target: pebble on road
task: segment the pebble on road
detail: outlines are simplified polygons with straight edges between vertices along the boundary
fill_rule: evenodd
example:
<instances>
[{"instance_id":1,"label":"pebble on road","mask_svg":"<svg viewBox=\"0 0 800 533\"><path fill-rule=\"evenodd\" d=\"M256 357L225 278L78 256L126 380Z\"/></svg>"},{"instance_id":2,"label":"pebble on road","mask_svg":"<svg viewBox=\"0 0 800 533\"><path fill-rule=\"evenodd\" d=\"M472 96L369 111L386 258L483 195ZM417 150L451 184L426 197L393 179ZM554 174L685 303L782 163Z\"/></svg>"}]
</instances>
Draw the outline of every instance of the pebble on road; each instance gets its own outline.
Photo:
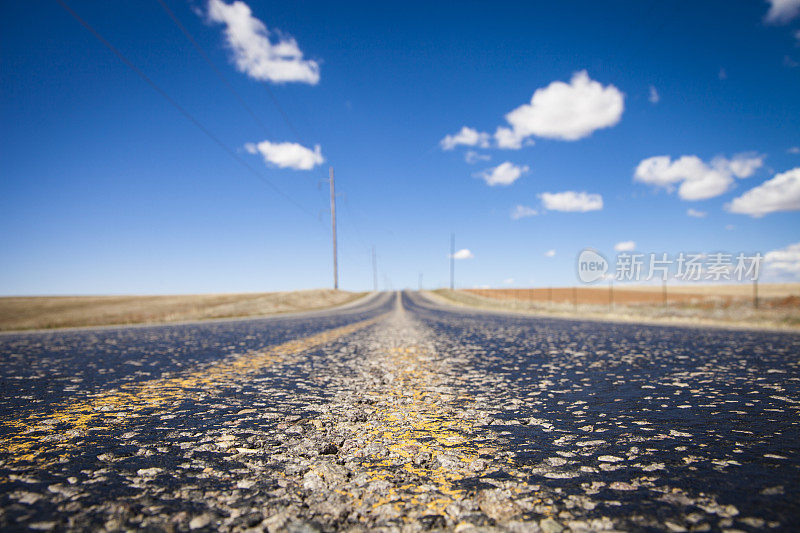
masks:
<instances>
[{"instance_id":1,"label":"pebble on road","mask_svg":"<svg viewBox=\"0 0 800 533\"><path fill-rule=\"evenodd\" d=\"M0 438L0 528L45 530L294 531L373 530L491 530L552 532L614 530L715 531L791 530L800 527L800 336L792 334L608 324L447 310L414 293L378 296L344 313L209 325L190 325L1 336L3 429Z\"/></svg>"}]
</instances>

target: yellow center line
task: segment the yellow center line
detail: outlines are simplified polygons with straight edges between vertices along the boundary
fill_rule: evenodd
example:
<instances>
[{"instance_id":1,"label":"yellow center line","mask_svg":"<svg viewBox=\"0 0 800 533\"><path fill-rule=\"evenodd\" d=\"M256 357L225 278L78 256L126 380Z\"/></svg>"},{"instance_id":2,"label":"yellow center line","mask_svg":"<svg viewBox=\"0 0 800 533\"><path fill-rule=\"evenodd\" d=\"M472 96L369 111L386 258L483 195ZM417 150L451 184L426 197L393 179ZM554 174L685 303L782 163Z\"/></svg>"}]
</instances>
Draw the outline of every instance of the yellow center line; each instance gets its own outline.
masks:
<instances>
[{"instance_id":1,"label":"yellow center line","mask_svg":"<svg viewBox=\"0 0 800 533\"><path fill-rule=\"evenodd\" d=\"M0 454L8 454L6 462L17 463L25 461L35 461L43 466L38 460L43 453L56 449L63 454L71 450L70 439L84 434L92 428L111 426L128 418L143 415L138 410L163 406L176 401L195 398L200 395L219 393L221 389L243 379L291 356L331 342L374 324L381 319L384 315L321 332L310 336L289 341L264 350L230 357L197 370L185 372L173 377L154 379L139 383L127 384L115 389L100 393L87 400L71 400L56 406L53 411L31 413L2 421L9 433L0 437Z\"/></svg>"},{"instance_id":2,"label":"yellow center line","mask_svg":"<svg viewBox=\"0 0 800 533\"><path fill-rule=\"evenodd\" d=\"M464 479L466 466L478 459L482 450L471 442L467 436L475 432L474 423L462 418L454 418L442 408L448 404L440 393L424 389L440 382L436 369L429 366L430 354L417 345L391 349L388 360L398 370L394 382L379 410L379 421L370 423L366 430L369 435L378 442L388 443L388 449L402 458L403 464L401 468L423 479L424 485L410 487L417 494L434 493L422 498L404 499L396 492L406 487L390 488L385 496L373 504L373 508L390 504L405 517L409 506L416 506L423 500L428 513L441 514L452 503L463 498L463 491L455 486L458 481ZM372 480L392 478L392 460L379 460L375 458L361 465ZM462 468L445 467L435 462L435 457L444 453L461 463ZM434 461L433 465L414 466L413 457L421 453L428 453ZM433 491L426 485L433 485Z\"/></svg>"}]
</instances>

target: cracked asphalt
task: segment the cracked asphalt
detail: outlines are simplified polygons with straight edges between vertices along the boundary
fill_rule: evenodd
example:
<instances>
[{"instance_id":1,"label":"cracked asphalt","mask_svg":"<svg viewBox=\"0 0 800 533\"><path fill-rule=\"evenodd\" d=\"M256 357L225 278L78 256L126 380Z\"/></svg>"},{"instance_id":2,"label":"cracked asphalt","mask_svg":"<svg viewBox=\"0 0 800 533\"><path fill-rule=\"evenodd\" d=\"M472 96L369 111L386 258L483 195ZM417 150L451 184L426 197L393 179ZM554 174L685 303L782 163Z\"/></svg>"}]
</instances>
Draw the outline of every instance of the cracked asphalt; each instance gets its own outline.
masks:
<instances>
[{"instance_id":1,"label":"cracked asphalt","mask_svg":"<svg viewBox=\"0 0 800 533\"><path fill-rule=\"evenodd\" d=\"M0 527L4 530L300 531L381 530L630 531L797 531L800 525L800 334L620 324L517 316L442 307L415 293L377 295L348 308L293 316L177 325L42 332L0 335Z\"/></svg>"}]
</instances>

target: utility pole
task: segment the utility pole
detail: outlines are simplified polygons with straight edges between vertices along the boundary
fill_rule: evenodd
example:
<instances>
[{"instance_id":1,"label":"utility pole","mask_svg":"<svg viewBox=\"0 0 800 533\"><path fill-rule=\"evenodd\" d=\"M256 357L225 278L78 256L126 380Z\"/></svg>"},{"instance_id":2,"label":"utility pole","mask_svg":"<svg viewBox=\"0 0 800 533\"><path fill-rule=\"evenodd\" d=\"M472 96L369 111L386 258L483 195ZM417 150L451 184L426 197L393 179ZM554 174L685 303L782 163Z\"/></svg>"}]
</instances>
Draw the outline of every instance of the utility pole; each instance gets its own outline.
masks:
<instances>
[{"instance_id":1,"label":"utility pole","mask_svg":"<svg viewBox=\"0 0 800 533\"><path fill-rule=\"evenodd\" d=\"M373 281L373 289L376 293L378 290L378 278L377 273L376 252L374 244L372 247L372 259Z\"/></svg>"},{"instance_id":2,"label":"utility pole","mask_svg":"<svg viewBox=\"0 0 800 533\"><path fill-rule=\"evenodd\" d=\"M331 222L332 228L333 265L334 290L338 290L338 272L337 249L336 218L335 203L334 168L329 166L330 199Z\"/></svg>"},{"instance_id":3,"label":"utility pole","mask_svg":"<svg viewBox=\"0 0 800 533\"><path fill-rule=\"evenodd\" d=\"M455 237L454 233L451 233L450 261L450 290L454 290L454 265L455 243Z\"/></svg>"}]
</instances>

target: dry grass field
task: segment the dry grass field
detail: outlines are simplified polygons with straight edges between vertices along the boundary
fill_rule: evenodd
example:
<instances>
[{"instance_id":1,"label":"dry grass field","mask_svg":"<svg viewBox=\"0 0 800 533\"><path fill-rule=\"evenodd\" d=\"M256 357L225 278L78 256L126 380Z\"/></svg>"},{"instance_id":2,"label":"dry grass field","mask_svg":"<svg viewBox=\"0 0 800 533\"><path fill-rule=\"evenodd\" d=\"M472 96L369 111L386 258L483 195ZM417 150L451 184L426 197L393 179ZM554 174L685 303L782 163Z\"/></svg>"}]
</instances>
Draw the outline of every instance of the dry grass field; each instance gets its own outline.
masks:
<instances>
[{"instance_id":1,"label":"dry grass field","mask_svg":"<svg viewBox=\"0 0 800 533\"><path fill-rule=\"evenodd\" d=\"M463 289L464 292L490 298L502 300L529 301L555 303L606 305L610 304L625 305L634 305L638 304L653 305L673 304L682 305L724 305L754 303L754 290L751 284L723 284L717 285L669 285L666 290L660 285L645 285L574 287L519 289ZM785 283L783 284L762 284L758 286L758 295L759 305L769 307L796 307L800 302L800 283Z\"/></svg>"},{"instance_id":2,"label":"dry grass field","mask_svg":"<svg viewBox=\"0 0 800 533\"><path fill-rule=\"evenodd\" d=\"M248 317L327 308L355 300L364 294L323 289L289 292L226 294L137 296L76 296L54 297L0 297L0 330L15 330L107 325L173 322L221 318Z\"/></svg>"},{"instance_id":3,"label":"dry grass field","mask_svg":"<svg viewBox=\"0 0 800 533\"><path fill-rule=\"evenodd\" d=\"M661 286L615 286L612 293L609 287L584 287L517 289L467 289L454 291L444 290L434 291L433 296L456 304L554 316L662 323L719 325L741 327L792 329L800 328L800 283L788 284L759 284L757 307L751 284L728 285L684 285L667 287L666 299Z\"/></svg>"}]
</instances>

